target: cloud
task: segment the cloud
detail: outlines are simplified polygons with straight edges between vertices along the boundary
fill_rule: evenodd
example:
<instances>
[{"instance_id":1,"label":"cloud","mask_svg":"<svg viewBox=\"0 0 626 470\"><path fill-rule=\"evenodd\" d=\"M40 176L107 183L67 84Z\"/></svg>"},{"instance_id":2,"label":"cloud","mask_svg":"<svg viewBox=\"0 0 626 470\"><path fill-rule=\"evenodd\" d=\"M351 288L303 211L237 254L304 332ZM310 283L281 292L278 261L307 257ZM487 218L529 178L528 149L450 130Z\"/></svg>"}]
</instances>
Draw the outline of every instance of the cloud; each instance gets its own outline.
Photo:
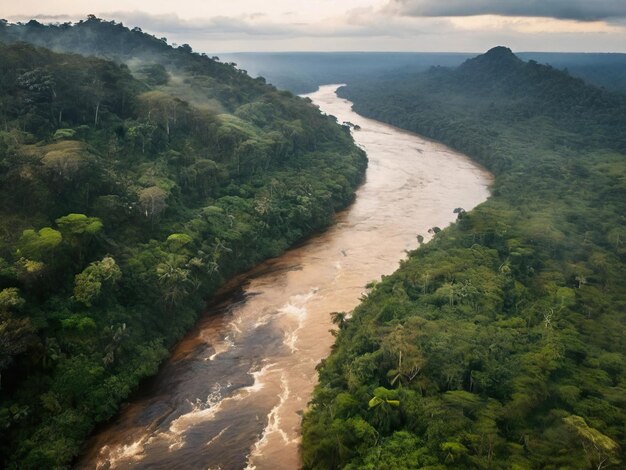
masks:
<instances>
[{"instance_id":1,"label":"cloud","mask_svg":"<svg viewBox=\"0 0 626 470\"><path fill-rule=\"evenodd\" d=\"M216 16L208 18L183 19L175 13L163 14L155 14L139 11L114 11L94 13L96 16L106 21L113 20L121 22L131 28L136 26L149 31L157 31L163 33L179 34L190 33L196 35L201 34L219 36L231 35L270 36L290 36L298 29L296 24L282 23L274 23L264 20L266 15L262 13L248 13L235 16ZM34 19L44 23L57 23L61 21L75 22L86 19L86 15L56 15L40 14L38 15L12 15L9 19L13 21L26 21Z\"/></svg>"},{"instance_id":2,"label":"cloud","mask_svg":"<svg viewBox=\"0 0 626 470\"><path fill-rule=\"evenodd\" d=\"M144 31L159 36L166 36L176 42L187 41L190 37L195 40L220 42L233 41L283 41L290 46L289 41L296 39L308 39L312 41L351 39L379 39L383 41L389 38L408 38L419 34L440 35L444 30L453 27L448 19L438 18L419 18L392 15L370 7L349 9L340 15L308 20L298 17L294 14L275 17L260 13L245 13L233 16L196 17L191 19L183 18L176 13L156 14L136 10L124 11L95 12L96 16L106 21L113 20L118 21L129 27L139 27ZM40 14L33 18L45 23L56 23L60 21L79 21L87 16L57 15ZM9 19L13 21L28 21L33 16L17 15Z\"/></svg>"},{"instance_id":3,"label":"cloud","mask_svg":"<svg viewBox=\"0 0 626 470\"><path fill-rule=\"evenodd\" d=\"M14 21L23 21L36 20L43 23L72 22L82 18L76 15L60 14L55 15L49 14L37 14L35 15L13 15L8 17Z\"/></svg>"},{"instance_id":4,"label":"cloud","mask_svg":"<svg viewBox=\"0 0 626 470\"><path fill-rule=\"evenodd\" d=\"M496 33L503 33L513 31L521 33L534 34L540 33L551 34L567 33L578 34L598 33L603 34L626 34L626 28L618 22L594 21L583 21L551 18L547 17L515 17L492 15L479 15L466 17L446 17L457 31L472 31L478 33L490 31Z\"/></svg>"},{"instance_id":5,"label":"cloud","mask_svg":"<svg viewBox=\"0 0 626 470\"><path fill-rule=\"evenodd\" d=\"M183 19L174 13L168 14L153 14L137 11L106 12L97 16L104 18L114 18L130 26L139 26L144 29L166 33L187 33L224 36L225 35L281 36L293 34L293 25L285 23L280 24L262 21L265 15L259 13L247 14L236 16L216 16L211 18Z\"/></svg>"},{"instance_id":6,"label":"cloud","mask_svg":"<svg viewBox=\"0 0 626 470\"><path fill-rule=\"evenodd\" d=\"M238 14L226 15L183 17L182 14L116 10L105 12L94 10L96 16L108 20L122 21L128 27L139 27L151 34L168 37L171 42L188 43L196 50L219 54L230 51L351 50L394 51L449 51L478 52L489 48L496 44L505 44L516 50L607 51L626 51L626 18L612 18L598 21L554 18L547 16L510 16L502 14L461 15L458 11L445 10L445 16L434 15L422 16L409 8L418 5L463 5L460 1L440 0L436 4L427 0L373 0L370 5L364 1L363 6L315 16L305 15L287 10L278 14L257 14L258 10L251 8ZM38 15L37 19L44 22L85 19L86 15L55 15ZM9 20L28 20L33 16L13 15ZM476 0L479 5L489 3L484 0ZM543 0L549 4L555 1Z\"/></svg>"},{"instance_id":7,"label":"cloud","mask_svg":"<svg viewBox=\"0 0 626 470\"><path fill-rule=\"evenodd\" d=\"M274 21L265 15L255 13L235 16L220 16L205 18L184 19L175 14L153 14L137 11L121 11L98 14L102 19L113 18L131 27L138 26L149 32L179 36L187 34L197 37L216 38L222 39L247 37L251 39L293 38L374 37L402 36L419 32L437 34L441 31L441 22L450 23L446 20L434 18L422 19L381 14L377 14L371 9L354 9L339 17L329 17L319 21L308 22L292 20Z\"/></svg>"},{"instance_id":8,"label":"cloud","mask_svg":"<svg viewBox=\"0 0 626 470\"><path fill-rule=\"evenodd\" d=\"M546 17L584 21L590 21L620 18L626 18L626 0L528 0L524 1L516 0L390 0L387 10L401 15L412 16L436 17L445 16L450 17L461 16L494 15L526 17Z\"/></svg>"}]
</instances>

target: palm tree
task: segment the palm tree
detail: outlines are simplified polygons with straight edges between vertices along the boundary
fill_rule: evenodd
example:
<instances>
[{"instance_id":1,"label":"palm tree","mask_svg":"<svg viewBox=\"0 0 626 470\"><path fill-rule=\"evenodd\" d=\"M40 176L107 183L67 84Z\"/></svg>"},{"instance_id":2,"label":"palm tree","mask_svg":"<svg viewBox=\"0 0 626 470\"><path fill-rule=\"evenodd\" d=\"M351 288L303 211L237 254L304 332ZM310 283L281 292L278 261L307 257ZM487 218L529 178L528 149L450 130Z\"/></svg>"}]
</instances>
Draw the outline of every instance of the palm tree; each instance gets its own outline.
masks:
<instances>
[{"instance_id":1,"label":"palm tree","mask_svg":"<svg viewBox=\"0 0 626 470\"><path fill-rule=\"evenodd\" d=\"M374 395L370 400L368 404L369 409L373 412L373 422L380 432L384 434L388 433L392 426L396 413L395 409L400 406L400 402L397 398L397 394L395 390L389 390L383 387L379 387L374 390Z\"/></svg>"},{"instance_id":2,"label":"palm tree","mask_svg":"<svg viewBox=\"0 0 626 470\"><path fill-rule=\"evenodd\" d=\"M167 305L171 307L178 303L180 299L187 295L187 287L190 283L189 270L178 267L174 261L168 259L168 261L161 263L157 266L157 273L159 281L163 288L163 297Z\"/></svg>"},{"instance_id":3,"label":"palm tree","mask_svg":"<svg viewBox=\"0 0 626 470\"><path fill-rule=\"evenodd\" d=\"M334 312L329 315L331 315L332 323L336 325L341 329L345 327L347 319L347 314L344 312Z\"/></svg>"}]
</instances>

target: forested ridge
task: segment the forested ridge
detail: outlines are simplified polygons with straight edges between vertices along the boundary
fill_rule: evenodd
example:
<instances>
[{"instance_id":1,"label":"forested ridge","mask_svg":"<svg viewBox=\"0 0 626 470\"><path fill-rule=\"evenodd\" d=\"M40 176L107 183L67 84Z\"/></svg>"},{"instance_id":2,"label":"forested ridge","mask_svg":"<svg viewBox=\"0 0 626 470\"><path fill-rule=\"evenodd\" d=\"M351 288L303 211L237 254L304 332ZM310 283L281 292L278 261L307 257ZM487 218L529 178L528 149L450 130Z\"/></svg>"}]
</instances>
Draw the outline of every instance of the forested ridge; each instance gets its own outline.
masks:
<instances>
[{"instance_id":1,"label":"forested ridge","mask_svg":"<svg viewBox=\"0 0 626 470\"><path fill-rule=\"evenodd\" d=\"M361 82L365 76L367 80L397 77L401 73L414 75L435 66L456 67L477 54L466 53L373 52L248 52L220 54L221 58L230 61L236 62L240 68L247 69L252 76L261 75L272 84L299 94L314 92L319 85L325 84ZM533 60L556 68L596 86L602 87L608 90L626 92L626 53L561 53L517 52L518 57L526 61Z\"/></svg>"},{"instance_id":2,"label":"forested ridge","mask_svg":"<svg viewBox=\"0 0 626 470\"><path fill-rule=\"evenodd\" d=\"M486 166L496 175L491 199L469 213L459 207L457 223L435 235L432 241L410 253L397 272L373 285L351 317L336 312L337 338L332 354L319 366L320 381L303 423L303 460L305 469L406 469L415 468L618 469L626 465L626 217L626 100L623 95L611 94L537 62L524 62L501 46L454 69L434 68L422 74L403 74L384 80L355 80L339 94L354 102L355 111L446 143Z\"/></svg>"},{"instance_id":3,"label":"forested ridge","mask_svg":"<svg viewBox=\"0 0 626 470\"><path fill-rule=\"evenodd\" d=\"M33 22L23 25L0 25L0 467L25 469L66 468L95 424L109 419L144 377L154 374L170 348L195 321L205 302L226 279L268 257L276 256L298 240L330 224L334 212L348 204L365 171L366 157L351 140L349 129L322 115L310 102L278 90L228 65L194 52L186 45L177 48L141 32L92 17L75 25L46 26ZM41 49L23 41L49 45L55 49L111 57L114 61Z\"/></svg>"}]
</instances>

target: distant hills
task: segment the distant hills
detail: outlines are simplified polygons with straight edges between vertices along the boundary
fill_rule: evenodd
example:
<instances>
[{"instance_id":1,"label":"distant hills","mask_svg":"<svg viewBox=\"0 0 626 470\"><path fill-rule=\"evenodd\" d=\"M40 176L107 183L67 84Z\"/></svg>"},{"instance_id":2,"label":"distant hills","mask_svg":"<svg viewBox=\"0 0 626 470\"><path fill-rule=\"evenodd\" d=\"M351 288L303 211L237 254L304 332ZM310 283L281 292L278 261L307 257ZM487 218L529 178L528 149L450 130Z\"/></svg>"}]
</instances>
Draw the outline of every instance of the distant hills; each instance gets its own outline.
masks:
<instances>
[{"instance_id":1,"label":"distant hills","mask_svg":"<svg viewBox=\"0 0 626 470\"><path fill-rule=\"evenodd\" d=\"M308 52L246 53L218 54L222 60L236 63L239 68L245 69L253 76L262 76L277 87L287 89L295 93L306 93L315 91L320 84L341 83L348 83L354 79L362 77L376 77L401 71L423 71L432 66L455 66L475 54L455 53L430 54L391 52Z\"/></svg>"},{"instance_id":2,"label":"distant hills","mask_svg":"<svg viewBox=\"0 0 626 470\"><path fill-rule=\"evenodd\" d=\"M360 77L383 76L403 70L409 72L423 71L432 66L454 67L477 54L470 53L350 52L280 52L256 53L243 52L218 54L223 62L236 63L239 68L247 70L251 76L262 76L276 86L297 93L313 92L320 84L349 82ZM23 41L60 51L82 53L120 59L134 57L140 48L142 54L162 54L170 49L165 38L157 38L146 34L142 36L139 28L129 29L118 23L99 20L94 17L74 24L45 25L33 20L23 24L0 23L0 40L7 42ZM516 55L524 61L533 60L560 70L567 69L570 74L608 90L626 92L626 54L614 53L561 53L521 52ZM188 45L182 45L178 49L187 51Z\"/></svg>"},{"instance_id":3,"label":"distant hills","mask_svg":"<svg viewBox=\"0 0 626 470\"><path fill-rule=\"evenodd\" d=\"M470 53L410 53L382 52L327 52L249 53L219 53L222 60L237 63L238 67L245 69L253 76L262 76L280 88L288 89L296 93L304 93L314 91L319 84L338 83L350 83L359 79L390 76L400 73L413 73L423 71L433 66L454 67L460 65L463 61L477 55ZM626 92L626 54L588 53L529 53L517 53L519 58L525 61L534 60L560 70L566 69L571 75L612 91Z\"/></svg>"},{"instance_id":4,"label":"distant hills","mask_svg":"<svg viewBox=\"0 0 626 470\"><path fill-rule=\"evenodd\" d=\"M570 145L588 146L599 145L621 150L626 148L626 138L620 130L626 126L626 95L608 92L551 67L532 61L524 62L506 47L496 47L484 54L467 60L456 68L434 67L424 72L391 74L386 77L355 80L342 91L343 95L355 101L355 109L367 115L371 114L405 128L410 115L411 129L446 142L447 126L421 128L422 117L416 110L427 110L432 116L423 118L430 121L436 115L454 111L459 122L464 122L468 129L478 127L472 138L473 142L484 141L486 146L492 135L508 131L506 126L513 126L540 117L571 133L568 139Z\"/></svg>"},{"instance_id":5,"label":"distant hills","mask_svg":"<svg viewBox=\"0 0 626 470\"><path fill-rule=\"evenodd\" d=\"M517 53L517 56L524 60L534 60L540 63L550 65L555 68L561 70L565 70L573 76L581 78L592 84L605 88L610 91L619 91L626 94L626 54L622 53L545 53L541 52L529 53Z\"/></svg>"},{"instance_id":6,"label":"distant hills","mask_svg":"<svg viewBox=\"0 0 626 470\"><path fill-rule=\"evenodd\" d=\"M457 223L435 235L434 240L412 252L397 271L374 286L349 320L340 325L333 353L319 366L320 381L303 422L303 469L470 469L625 468L626 405L626 243L626 95L606 91L552 67L521 59L505 47L497 47L454 68L434 67L426 71L389 74L385 77L355 79L338 91L359 113L448 144L486 166L496 175L490 199L467 214L460 211Z\"/></svg>"}]
</instances>

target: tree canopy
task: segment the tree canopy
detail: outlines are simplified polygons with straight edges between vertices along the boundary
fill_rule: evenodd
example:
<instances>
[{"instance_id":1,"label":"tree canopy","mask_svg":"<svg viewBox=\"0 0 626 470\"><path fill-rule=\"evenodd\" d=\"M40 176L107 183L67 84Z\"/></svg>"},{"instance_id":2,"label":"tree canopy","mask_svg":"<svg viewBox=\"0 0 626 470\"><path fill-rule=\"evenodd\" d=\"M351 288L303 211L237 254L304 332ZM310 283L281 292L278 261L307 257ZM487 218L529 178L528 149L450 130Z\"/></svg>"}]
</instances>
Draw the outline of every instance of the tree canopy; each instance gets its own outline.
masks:
<instances>
[{"instance_id":1,"label":"tree canopy","mask_svg":"<svg viewBox=\"0 0 626 470\"><path fill-rule=\"evenodd\" d=\"M626 98L591 86L547 66L522 61L505 48L497 48L454 69L436 68L422 74L398 74L385 80L358 80L340 91L360 113L442 141L476 159L497 175L490 200L470 212L458 211L458 223L435 234L433 240L411 253L398 270L375 285L361 305L341 324L333 352L319 367L320 381L303 424L303 457L305 469L506 468L623 468L625 460L626 334L624 315L626 303L626 257L620 235L626 223L623 210L626 203Z\"/></svg>"},{"instance_id":2,"label":"tree canopy","mask_svg":"<svg viewBox=\"0 0 626 470\"><path fill-rule=\"evenodd\" d=\"M205 302L226 279L281 251L331 222L334 212L350 202L366 168L365 154L355 146L348 131L304 100L253 79L232 67L182 47L175 48L136 29L92 17L75 25L0 24L0 318L0 468L66 468L95 424L110 418L143 377L154 374L170 348L195 321ZM55 48L56 53L31 44Z\"/></svg>"}]
</instances>

